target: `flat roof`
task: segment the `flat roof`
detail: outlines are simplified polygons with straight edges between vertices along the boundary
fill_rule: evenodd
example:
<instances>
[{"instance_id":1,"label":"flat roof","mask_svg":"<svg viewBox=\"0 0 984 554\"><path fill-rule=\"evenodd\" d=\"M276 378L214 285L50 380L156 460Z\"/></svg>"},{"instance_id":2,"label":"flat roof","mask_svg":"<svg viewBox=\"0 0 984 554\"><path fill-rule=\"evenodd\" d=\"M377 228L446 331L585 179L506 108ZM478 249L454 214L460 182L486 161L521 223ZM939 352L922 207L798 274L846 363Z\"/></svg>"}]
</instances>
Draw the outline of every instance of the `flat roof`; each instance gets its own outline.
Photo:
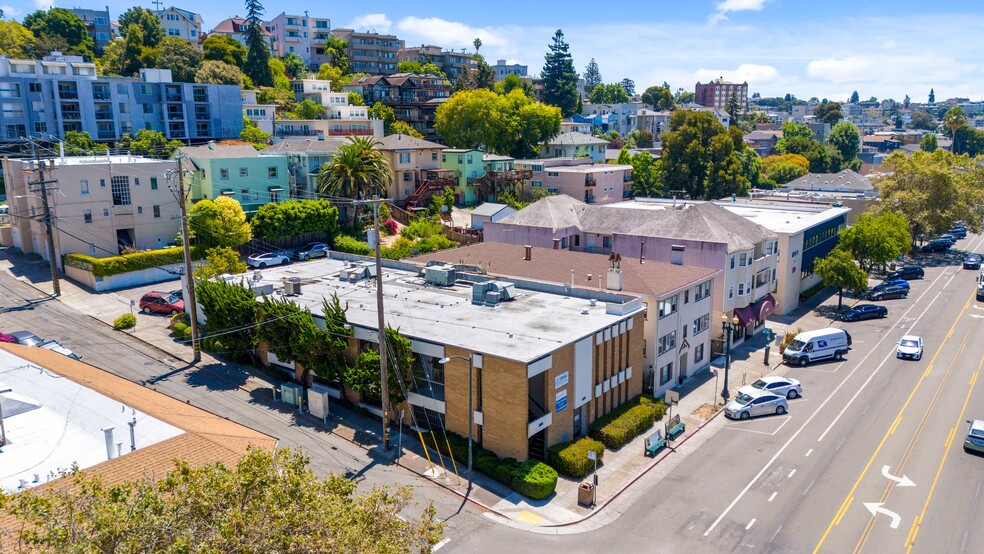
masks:
<instances>
[{"instance_id":1,"label":"flat roof","mask_svg":"<svg viewBox=\"0 0 984 554\"><path fill-rule=\"evenodd\" d=\"M397 270L383 266L385 320L387 325L398 329L405 336L439 345L447 345L525 363L534 361L565 345L602 330L627 318L631 314L607 313L606 302L597 302L594 306L586 299L516 288L517 299L501 302L495 307L472 304L472 287L464 282L447 288L426 284L419 271ZM340 272L353 264L335 258L259 270L259 284L271 284L282 292L284 278L297 277L301 279L301 295L287 297L300 305L306 307L316 316L323 317L322 301L336 293L343 306L348 305L347 318L352 325L374 331L378 329L375 278L354 282L339 280Z\"/></svg>"},{"instance_id":2,"label":"flat roof","mask_svg":"<svg viewBox=\"0 0 984 554\"><path fill-rule=\"evenodd\" d=\"M845 207L817 206L793 206L759 203L746 199L737 199L737 201L714 201L713 203L733 213L760 225L773 232L791 234L798 233L841 215L849 213L852 209ZM663 210L675 204L695 204L705 202L667 199L652 199L648 199L615 203L605 205L609 207Z\"/></svg>"},{"instance_id":3,"label":"flat roof","mask_svg":"<svg viewBox=\"0 0 984 554\"><path fill-rule=\"evenodd\" d=\"M161 163L174 164L174 160L152 158L135 155L97 155L75 156L67 155L63 157L50 157L43 160L47 163L53 164L55 169L64 166L108 164L124 164ZM8 161L25 164L34 162L34 159L24 158L8 158Z\"/></svg>"}]
</instances>

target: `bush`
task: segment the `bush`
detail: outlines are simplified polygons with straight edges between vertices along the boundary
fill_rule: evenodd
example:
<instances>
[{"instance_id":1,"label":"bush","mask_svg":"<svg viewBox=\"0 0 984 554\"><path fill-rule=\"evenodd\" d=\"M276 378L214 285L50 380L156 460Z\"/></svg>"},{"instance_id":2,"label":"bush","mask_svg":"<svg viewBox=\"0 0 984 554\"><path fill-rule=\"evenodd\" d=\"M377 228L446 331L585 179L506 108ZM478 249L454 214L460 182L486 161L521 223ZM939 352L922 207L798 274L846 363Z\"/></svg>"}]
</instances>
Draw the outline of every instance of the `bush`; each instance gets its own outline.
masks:
<instances>
[{"instance_id":1,"label":"bush","mask_svg":"<svg viewBox=\"0 0 984 554\"><path fill-rule=\"evenodd\" d=\"M177 264L183 262L183 252L181 247L172 247L163 249L110 257L98 258L82 254L75 253L67 254L64 258L64 263L72 267L92 272L95 277L106 277L166 265ZM204 258L204 253L197 248L192 250L192 259L200 259Z\"/></svg>"},{"instance_id":2,"label":"bush","mask_svg":"<svg viewBox=\"0 0 984 554\"><path fill-rule=\"evenodd\" d=\"M182 338L185 340L190 340L193 338L192 329L190 326L184 329Z\"/></svg>"},{"instance_id":3,"label":"bush","mask_svg":"<svg viewBox=\"0 0 984 554\"><path fill-rule=\"evenodd\" d=\"M396 235L399 230L398 224L394 219L385 220L382 225L385 227L385 232L389 235Z\"/></svg>"},{"instance_id":4,"label":"bush","mask_svg":"<svg viewBox=\"0 0 984 554\"><path fill-rule=\"evenodd\" d=\"M169 325L168 327L173 330L178 323L183 324L186 326L190 325L190 318L188 314L184 312L180 312L171 316Z\"/></svg>"},{"instance_id":5,"label":"bush","mask_svg":"<svg viewBox=\"0 0 984 554\"><path fill-rule=\"evenodd\" d=\"M334 241L334 249L337 251L366 256L370 255L372 252L367 242L361 241L353 237L345 235L338 235Z\"/></svg>"},{"instance_id":6,"label":"bush","mask_svg":"<svg viewBox=\"0 0 984 554\"><path fill-rule=\"evenodd\" d=\"M181 338L184 334L185 330L189 328L189 325L184 323L179 322L175 324L172 328L175 336Z\"/></svg>"},{"instance_id":7,"label":"bush","mask_svg":"<svg viewBox=\"0 0 984 554\"><path fill-rule=\"evenodd\" d=\"M124 313L114 320L113 324L113 328L117 330L130 329L135 327L137 321L135 315L128 313Z\"/></svg>"},{"instance_id":8,"label":"bush","mask_svg":"<svg viewBox=\"0 0 984 554\"><path fill-rule=\"evenodd\" d=\"M595 462L588 459L588 452L595 451L598 461L601 461L605 448L602 443L589 437L583 437L578 440L554 445L548 449L548 462L561 474L575 478L580 478L589 474L595 468Z\"/></svg>"},{"instance_id":9,"label":"bush","mask_svg":"<svg viewBox=\"0 0 984 554\"><path fill-rule=\"evenodd\" d=\"M403 228L400 233L402 237L412 240L420 238L425 238L437 235L443 235L443 224L435 220L424 218L417 218L408 225Z\"/></svg>"},{"instance_id":10,"label":"bush","mask_svg":"<svg viewBox=\"0 0 984 554\"><path fill-rule=\"evenodd\" d=\"M598 419L592 424L590 435L600 441L608 448L617 449L621 447L650 428L656 420L661 419L665 412L665 407L661 401L656 402L649 398L641 395L623 404L608 414Z\"/></svg>"}]
</instances>

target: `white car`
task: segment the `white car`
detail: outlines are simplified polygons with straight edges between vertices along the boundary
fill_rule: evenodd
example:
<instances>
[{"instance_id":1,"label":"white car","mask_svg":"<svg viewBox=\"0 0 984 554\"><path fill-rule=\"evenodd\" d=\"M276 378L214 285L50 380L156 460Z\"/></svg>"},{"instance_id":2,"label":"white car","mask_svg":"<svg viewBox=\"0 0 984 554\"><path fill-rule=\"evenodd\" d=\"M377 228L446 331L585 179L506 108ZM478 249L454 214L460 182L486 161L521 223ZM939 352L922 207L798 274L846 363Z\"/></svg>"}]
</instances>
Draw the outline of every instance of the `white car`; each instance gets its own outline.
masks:
<instances>
[{"instance_id":1,"label":"white car","mask_svg":"<svg viewBox=\"0 0 984 554\"><path fill-rule=\"evenodd\" d=\"M250 267L263 269L269 266L285 265L290 263L290 258L286 253L280 252L269 252L271 253L256 254L249 256L247 260L247 265Z\"/></svg>"},{"instance_id":2,"label":"white car","mask_svg":"<svg viewBox=\"0 0 984 554\"><path fill-rule=\"evenodd\" d=\"M786 398L769 392L757 391L753 394L746 394L740 393L725 406L725 414L727 418L744 420L753 416L766 415L770 414L783 415L787 412L788 406Z\"/></svg>"},{"instance_id":3,"label":"white car","mask_svg":"<svg viewBox=\"0 0 984 554\"><path fill-rule=\"evenodd\" d=\"M920 360L923 353L923 341L920 336L910 335L905 335L900 340L897 346L897 358L904 359Z\"/></svg>"},{"instance_id":4,"label":"white car","mask_svg":"<svg viewBox=\"0 0 984 554\"><path fill-rule=\"evenodd\" d=\"M780 376L764 376L751 384L741 387L738 391L739 394L746 394L753 395L762 391L769 392L780 396L784 396L788 399L794 399L802 395L802 387L799 381L792 378Z\"/></svg>"}]
</instances>

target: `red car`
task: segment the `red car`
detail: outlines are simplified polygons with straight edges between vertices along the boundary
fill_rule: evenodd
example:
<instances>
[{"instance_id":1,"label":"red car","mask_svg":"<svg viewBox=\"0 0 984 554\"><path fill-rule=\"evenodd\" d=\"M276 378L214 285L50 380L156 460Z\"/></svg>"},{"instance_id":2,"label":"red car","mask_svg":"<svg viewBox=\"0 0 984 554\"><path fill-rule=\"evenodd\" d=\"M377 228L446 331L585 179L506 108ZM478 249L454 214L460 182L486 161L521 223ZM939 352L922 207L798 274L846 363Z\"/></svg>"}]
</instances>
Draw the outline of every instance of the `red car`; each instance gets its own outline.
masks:
<instances>
[{"instance_id":1,"label":"red car","mask_svg":"<svg viewBox=\"0 0 984 554\"><path fill-rule=\"evenodd\" d=\"M15 343L16 341L16 337L0 332L0 343Z\"/></svg>"},{"instance_id":2,"label":"red car","mask_svg":"<svg viewBox=\"0 0 984 554\"><path fill-rule=\"evenodd\" d=\"M141 299L139 303L140 310L147 314L154 313L162 313L174 315L185 311L184 301L177 295L170 293L156 291L152 291L145 294Z\"/></svg>"}]
</instances>

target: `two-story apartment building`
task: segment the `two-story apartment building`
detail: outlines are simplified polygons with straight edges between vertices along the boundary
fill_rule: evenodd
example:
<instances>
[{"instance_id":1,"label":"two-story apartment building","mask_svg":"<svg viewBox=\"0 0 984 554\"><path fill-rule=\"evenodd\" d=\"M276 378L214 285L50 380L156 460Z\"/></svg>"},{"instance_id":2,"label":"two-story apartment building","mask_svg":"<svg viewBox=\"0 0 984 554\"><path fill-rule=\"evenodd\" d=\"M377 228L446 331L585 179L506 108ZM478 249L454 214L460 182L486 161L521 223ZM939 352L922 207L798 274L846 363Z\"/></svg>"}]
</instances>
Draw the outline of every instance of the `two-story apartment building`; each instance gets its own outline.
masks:
<instances>
[{"instance_id":1,"label":"two-story apartment building","mask_svg":"<svg viewBox=\"0 0 984 554\"><path fill-rule=\"evenodd\" d=\"M272 134L274 130L273 123L276 119L276 104L260 104L257 98L258 90L244 90L241 91L243 106L243 115L255 123L260 130Z\"/></svg>"},{"instance_id":2,"label":"two-story apartment building","mask_svg":"<svg viewBox=\"0 0 984 554\"><path fill-rule=\"evenodd\" d=\"M580 199L587 204L608 204L622 201L632 186L632 165L594 163L588 158L560 158L554 158L516 161L516 168L530 171L530 190L542 187L550 194L558 194Z\"/></svg>"},{"instance_id":3,"label":"two-story apartment building","mask_svg":"<svg viewBox=\"0 0 984 554\"><path fill-rule=\"evenodd\" d=\"M442 168L441 154L445 148L443 145L403 134L393 134L379 139L377 148L388 160L393 173L393 181L385 196L400 205L413 208L424 203L431 195L442 192L445 187L455 188L459 182L456 171Z\"/></svg>"},{"instance_id":4,"label":"two-story apartment building","mask_svg":"<svg viewBox=\"0 0 984 554\"><path fill-rule=\"evenodd\" d=\"M18 141L27 136L64 137L67 131L86 131L97 141L118 141L123 134L145 129L160 131L169 139L202 140L237 138L243 129L242 97L239 86L172 82L170 69L140 69L140 79L96 75L96 66L77 56L64 56L56 52L42 60L22 60L0 57L0 98L3 108L0 112L0 142Z\"/></svg>"},{"instance_id":5,"label":"two-story apartment building","mask_svg":"<svg viewBox=\"0 0 984 554\"><path fill-rule=\"evenodd\" d=\"M371 75L389 75L397 72L397 60L399 51L405 47L405 42L394 35L389 35L370 32L358 32L352 29L339 28L330 31L333 37L347 41L349 46L346 51L353 71L357 73L367 73Z\"/></svg>"},{"instance_id":6,"label":"two-story apartment building","mask_svg":"<svg viewBox=\"0 0 984 554\"><path fill-rule=\"evenodd\" d=\"M596 163L605 163L605 151L609 141L589 135L573 132L559 134L543 143L540 148L540 158L568 158L585 157Z\"/></svg>"},{"instance_id":7,"label":"two-story apartment building","mask_svg":"<svg viewBox=\"0 0 984 554\"><path fill-rule=\"evenodd\" d=\"M330 58L325 52L325 45L331 34L331 28L330 19L309 17L306 11L304 15L289 15L283 12L270 20L263 22L263 28L270 36L272 52L276 57L281 58L293 53L300 57L309 68L316 69L322 64L331 62Z\"/></svg>"},{"instance_id":8,"label":"two-story apartment building","mask_svg":"<svg viewBox=\"0 0 984 554\"><path fill-rule=\"evenodd\" d=\"M422 45L417 47L409 47L400 49L398 53L398 62L409 61L423 63L434 63L447 77L453 85L463 73L475 67L476 63L471 54L464 51L445 50L439 46L431 45Z\"/></svg>"},{"instance_id":9,"label":"two-story apartment building","mask_svg":"<svg viewBox=\"0 0 984 554\"><path fill-rule=\"evenodd\" d=\"M81 253L96 257L114 256L126 249L158 249L173 243L180 227L179 208L168 185L167 175L177 167L173 161L131 156L95 156L51 158L43 160L46 168L45 177L55 181L48 189L48 200L54 224L53 237L56 260L60 268L64 254ZM43 203L37 187L30 183L38 179L37 166L33 160L4 158L2 164L9 207L14 246L25 253L36 253L50 260L47 244L47 229L42 219Z\"/></svg>"},{"instance_id":10,"label":"two-story apartment building","mask_svg":"<svg viewBox=\"0 0 984 554\"><path fill-rule=\"evenodd\" d=\"M499 59L494 66L493 64L491 67L495 73L497 82L503 79L508 75L512 74L518 77L526 77L528 73L528 66L517 63L512 64L508 64L506 59Z\"/></svg>"},{"instance_id":11,"label":"two-story apartment building","mask_svg":"<svg viewBox=\"0 0 984 554\"><path fill-rule=\"evenodd\" d=\"M95 53L101 55L105 47L110 43L113 38L113 32L110 13L108 7L103 10L94 9L72 8L69 10L80 18L85 25L88 35L93 39L95 48Z\"/></svg>"},{"instance_id":12,"label":"two-story apartment building","mask_svg":"<svg viewBox=\"0 0 984 554\"><path fill-rule=\"evenodd\" d=\"M165 36L180 38L201 51L204 38L202 34L202 26L203 20L200 14L172 6L165 9L157 10L155 13L165 32Z\"/></svg>"},{"instance_id":13,"label":"two-story apartment building","mask_svg":"<svg viewBox=\"0 0 984 554\"><path fill-rule=\"evenodd\" d=\"M214 35L227 36L239 42L246 47L246 32L249 27L249 22L245 19L239 16L235 16L221 21L208 33L209 36ZM265 41L272 50L272 35L265 29L261 26L261 33Z\"/></svg>"},{"instance_id":14,"label":"two-story apartment building","mask_svg":"<svg viewBox=\"0 0 984 554\"><path fill-rule=\"evenodd\" d=\"M192 170L190 182L190 204L203 199L214 199L220 196L229 196L238 201L249 216L264 204L290 200L291 181L286 157L262 156L250 145L238 144L227 145L210 143L203 146L179 148L178 153L188 161L182 164Z\"/></svg>"},{"instance_id":15,"label":"two-story apartment building","mask_svg":"<svg viewBox=\"0 0 984 554\"><path fill-rule=\"evenodd\" d=\"M317 139L304 139L292 138L280 141L260 151L261 156L275 156L286 157L291 184L290 195L291 199L316 199L320 197L318 193L317 178L320 168L329 161L340 145L350 142L346 138L336 137L323 138Z\"/></svg>"},{"instance_id":16,"label":"two-story apartment building","mask_svg":"<svg viewBox=\"0 0 984 554\"><path fill-rule=\"evenodd\" d=\"M623 258L616 261L606 256L571 250L526 247L522 245L484 242L455 249L416 256L412 262L423 265L437 263L451 264L460 270L481 268L482 274L508 279L519 278L611 292L637 295L642 299L645 310L643 329L643 390L656 396L682 383L691 376L709 366L711 357L712 317L713 280L722 272L713 269Z\"/></svg>"}]
</instances>

